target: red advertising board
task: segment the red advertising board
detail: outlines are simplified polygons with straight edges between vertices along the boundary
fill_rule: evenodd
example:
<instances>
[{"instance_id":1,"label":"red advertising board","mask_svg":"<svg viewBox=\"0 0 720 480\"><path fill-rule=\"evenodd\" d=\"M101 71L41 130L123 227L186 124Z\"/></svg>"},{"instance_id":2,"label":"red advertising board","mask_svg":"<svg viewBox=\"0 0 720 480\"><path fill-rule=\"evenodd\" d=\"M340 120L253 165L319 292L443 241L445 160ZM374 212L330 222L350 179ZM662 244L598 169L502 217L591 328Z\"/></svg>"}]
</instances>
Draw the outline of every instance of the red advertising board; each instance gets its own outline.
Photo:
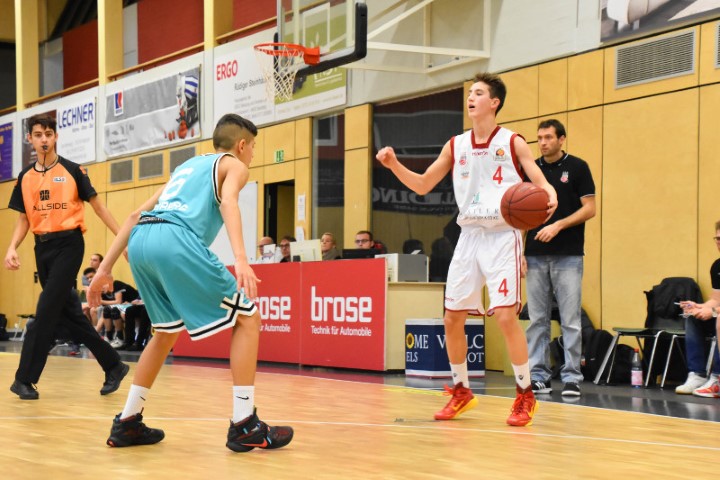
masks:
<instances>
[{"instance_id":1,"label":"red advertising board","mask_svg":"<svg viewBox=\"0 0 720 480\"><path fill-rule=\"evenodd\" d=\"M257 303L262 319L258 360L309 365L376 370L385 370L385 348L386 282L385 259L358 259L339 261L252 265L261 282L258 286L259 296ZM229 358L230 330L228 330L198 341L191 341L185 332L181 335L173 351L176 356L215 358Z\"/></svg>"},{"instance_id":2,"label":"red advertising board","mask_svg":"<svg viewBox=\"0 0 720 480\"><path fill-rule=\"evenodd\" d=\"M282 264L262 264L252 266L256 274L261 281L258 285L258 295L257 306L260 312L262 320L258 358L262 361L269 361L289 363L300 363L301 310L302 306L301 295L301 263L284 263Z\"/></svg>"},{"instance_id":3,"label":"red advertising board","mask_svg":"<svg viewBox=\"0 0 720 480\"><path fill-rule=\"evenodd\" d=\"M358 259L327 262L311 262L303 264L302 287L302 327L300 360L301 364L377 370L385 370L385 323L386 307L385 303L386 285L385 259Z\"/></svg>"}]
</instances>

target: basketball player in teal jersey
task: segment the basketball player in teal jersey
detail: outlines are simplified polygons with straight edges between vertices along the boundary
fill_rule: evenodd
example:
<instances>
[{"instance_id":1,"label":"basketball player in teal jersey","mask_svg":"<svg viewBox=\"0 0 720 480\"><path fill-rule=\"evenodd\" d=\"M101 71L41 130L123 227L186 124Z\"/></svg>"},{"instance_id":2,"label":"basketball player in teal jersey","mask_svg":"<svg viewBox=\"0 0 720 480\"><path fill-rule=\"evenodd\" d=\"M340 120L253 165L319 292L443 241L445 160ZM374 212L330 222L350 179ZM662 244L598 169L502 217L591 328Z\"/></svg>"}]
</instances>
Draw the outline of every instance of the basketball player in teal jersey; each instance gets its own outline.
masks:
<instances>
[{"instance_id":1,"label":"basketball player in teal jersey","mask_svg":"<svg viewBox=\"0 0 720 480\"><path fill-rule=\"evenodd\" d=\"M113 266L127 245L131 269L156 333L140 357L124 410L115 417L107 444L115 447L154 444L165 438L163 430L148 428L142 421L143 406L155 378L182 330L186 330L194 341L232 328L230 363L233 380L233 414L225 446L236 452L246 452L254 448L277 449L292 441L293 431L291 427L271 427L258 419L254 407L254 385L261 318L252 299L257 297L257 278L248 262L244 246L238 196L248 179L257 130L253 123L233 113L221 117L214 131L213 144L217 153L193 157L177 168L166 185L126 220L99 268L89 288L89 303L98 306L102 286L112 282L111 273ZM225 222L235 260L235 278L208 248Z\"/></svg>"}]
</instances>

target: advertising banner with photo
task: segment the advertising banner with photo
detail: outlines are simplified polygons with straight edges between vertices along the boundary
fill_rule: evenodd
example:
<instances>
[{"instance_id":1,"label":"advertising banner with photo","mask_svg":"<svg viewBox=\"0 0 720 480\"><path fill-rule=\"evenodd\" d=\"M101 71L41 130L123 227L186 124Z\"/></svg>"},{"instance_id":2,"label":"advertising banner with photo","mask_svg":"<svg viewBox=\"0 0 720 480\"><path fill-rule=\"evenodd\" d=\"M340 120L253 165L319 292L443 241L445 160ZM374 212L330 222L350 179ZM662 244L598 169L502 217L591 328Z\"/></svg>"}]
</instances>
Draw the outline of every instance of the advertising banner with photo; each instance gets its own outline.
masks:
<instances>
[{"instance_id":1,"label":"advertising banner with photo","mask_svg":"<svg viewBox=\"0 0 720 480\"><path fill-rule=\"evenodd\" d=\"M104 151L110 157L168 146L192 139L199 139L201 135L201 103L200 66L129 88L113 91L108 87L108 94L105 99L106 107L106 115L104 129Z\"/></svg>"},{"instance_id":2,"label":"advertising banner with photo","mask_svg":"<svg viewBox=\"0 0 720 480\"><path fill-rule=\"evenodd\" d=\"M12 121L9 117L0 117L0 181L8 180L13 178L13 139L14 125Z\"/></svg>"},{"instance_id":3,"label":"advertising banner with photo","mask_svg":"<svg viewBox=\"0 0 720 480\"><path fill-rule=\"evenodd\" d=\"M267 55L257 56L252 46L235 49L225 54L216 54L214 65L214 124L226 113L235 113L247 118L259 126L307 115L345 104L347 100L347 83L345 69L337 68L301 79L295 79L293 97L290 101L280 101L267 94L261 63L266 63L272 68L272 57Z\"/></svg>"},{"instance_id":4,"label":"advertising banner with photo","mask_svg":"<svg viewBox=\"0 0 720 480\"><path fill-rule=\"evenodd\" d=\"M681 0L658 0L650 1L604 0L603 5L601 23L601 41L605 43L612 42L630 37L645 36L652 33L665 31L685 25L720 16L720 0L697 0L693 1Z\"/></svg>"}]
</instances>

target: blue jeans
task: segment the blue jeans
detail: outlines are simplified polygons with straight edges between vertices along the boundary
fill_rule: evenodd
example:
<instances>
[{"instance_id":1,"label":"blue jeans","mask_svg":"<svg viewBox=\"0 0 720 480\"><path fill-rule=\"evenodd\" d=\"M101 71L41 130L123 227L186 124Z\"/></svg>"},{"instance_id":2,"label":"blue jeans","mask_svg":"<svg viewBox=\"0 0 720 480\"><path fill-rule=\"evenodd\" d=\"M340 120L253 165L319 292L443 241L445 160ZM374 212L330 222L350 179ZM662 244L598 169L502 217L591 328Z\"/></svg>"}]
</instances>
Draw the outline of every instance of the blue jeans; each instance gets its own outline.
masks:
<instances>
[{"instance_id":1,"label":"blue jeans","mask_svg":"<svg viewBox=\"0 0 720 480\"><path fill-rule=\"evenodd\" d=\"M706 374L706 366L709 344L706 339L715 336L716 332L716 323L714 317L706 321L699 320L694 317L688 317L685 321L685 341L688 372L693 372L704 377ZM712 374L720 374L720 357L715 347Z\"/></svg>"},{"instance_id":2,"label":"blue jeans","mask_svg":"<svg viewBox=\"0 0 720 480\"><path fill-rule=\"evenodd\" d=\"M528 311L531 322L526 333L527 337L532 380L547 382L551 379L552 371L550 367L549 345L551 333L550 329L552 298L554 292L558 305L564 346L565 364L560 373L562 381L566 383L570 382L579 383L583 381L581 370L582 338L581 333L581 298L583 267L583 256L566 256L546 255L526 257L528 270L526 279Z\"/></svg>"}]
</instances>

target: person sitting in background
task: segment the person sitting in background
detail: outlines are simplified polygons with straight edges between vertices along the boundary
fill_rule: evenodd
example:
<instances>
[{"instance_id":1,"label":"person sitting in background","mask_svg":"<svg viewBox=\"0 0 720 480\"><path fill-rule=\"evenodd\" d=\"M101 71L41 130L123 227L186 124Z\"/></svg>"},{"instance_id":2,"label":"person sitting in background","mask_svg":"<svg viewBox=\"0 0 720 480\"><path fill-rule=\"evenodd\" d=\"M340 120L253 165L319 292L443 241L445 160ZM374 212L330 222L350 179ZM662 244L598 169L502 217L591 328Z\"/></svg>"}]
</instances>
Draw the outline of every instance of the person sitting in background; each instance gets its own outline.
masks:
<instances>
[{"instance_id":1,"label":"person sitting in background","mask_svg":"<svg viewBox=\"0 0 720 480\"><path fill-rule=\"evenodd\" d=\"M290 243L296 241L295 237L287 235L281 238L279 246L280 246L281 257L278 263L282 263L291 262L292 260L291 258Z\"/></svg>"},{"instance_id":2,"label":"person sitting in background","mask_svg":"<svg viewBox=\"0 0 720 480\"><path fill-rule=\"evenodd\" d=\"M87 288L90 284L92 278L87 278L86 272L91 271L96 272L96 271L103 259L103 255L96 253L92 254L90 259L89 266L83 271L83 275L81 279L83 290L87 294Z\"/></svg>"},{"instance_id":3,"label":"person sitting in background","mask_svg":"<svg viewBox=\"0 0 720 480\"><path fill-rule=\"evenodd\" d=\"M407 239L403 244L402 250L403 254L412 254L416 252L420 254L425 254L424 246L421 240L417 239Z\"/></svg>"},{"instance_id":4,"label":"person sitting in background","mask_svg":"<svg viewBox=\"0 0 720 480\"><path fill-rule=\"evenodd\" d=\"M102 314L105 331L105 338L113 348L119 348L123 346L124 342L121 338L121 332L123 332L124 313L131 304L131 303L139 298L139 294L136 289L124 282L116 280L113 283L112 290L105 291L102 295L102 300L103 310ZM113 326L114 328L114 338L110 339Z\"/></svg>"},{"instance_id":5,"label":"person sitting in background","mask_svg":"<svg viewBox=\"0 0 720 480\"><path fill-rule=\"evenodd\" d=\"M320 242L322 255L322 260L333 260L341 258L341 252L337 249L335 237L332 233L327 232L322 234Z\"/></svg>"},{"instance_id":6,"label":"person sitting in background","mask_svg":"<svg viewBox=\"0 0 720 480\"><path fill-rule=\"evenodd\" d=\"M276 261L274 253L272 254L265 254L264 248L269 245L274 245L274 238L267 236L260 238L257 245L258 253L256 259L254 263L258 264L263 263L275 263Z\"/></svg>"},{"instance_id":7,"label":"person sitting in background","mask_svg":"<svg viewBox=\"0 0 720 480\"><path fill-rule=\"evenodd\" d=\"M119 350L138 351L142 351L149 340L151 333L151 323L143 299L139 298L132 301L125 311L124 344L118 348Z\"/></svg>"},{"instance_id":8,"label":"person sitting in background","mask_svg":"<svg viewBox=\"0 0 720 480\"><path fill-rule=\"evenodd\" d=\"M685 329L685 341L687 357L688 377L685 383L677 387L675 391L679 394L692 394L696 396L720 398L720 357L717 347L713 353L713 361L711 375L706 377L707 344L706 339L717 335L717 327L716 323L720 323L719 315L720 311L720 257L712 264L710 271L712 291L710 299L701 305L691 301L685 301L679 302L686 316ZM720 251L720 220L715 225L715 235L713 238L716 246Z\"/></svg>"},{"instance_id":9,"label":"person sitting in background","mask_svg":"<svg viewBox=\"0 0 720 480\"><path fill-rule=\"evenodd\" d=\"M387 254L387 249L384 244L380 241L374 239L373 235L370 231L366 230L362 230L358 232L357 231L355 240L356 248L361 249L374 249L378 250L380 254Z\"/></svg>"}]
</instances>

